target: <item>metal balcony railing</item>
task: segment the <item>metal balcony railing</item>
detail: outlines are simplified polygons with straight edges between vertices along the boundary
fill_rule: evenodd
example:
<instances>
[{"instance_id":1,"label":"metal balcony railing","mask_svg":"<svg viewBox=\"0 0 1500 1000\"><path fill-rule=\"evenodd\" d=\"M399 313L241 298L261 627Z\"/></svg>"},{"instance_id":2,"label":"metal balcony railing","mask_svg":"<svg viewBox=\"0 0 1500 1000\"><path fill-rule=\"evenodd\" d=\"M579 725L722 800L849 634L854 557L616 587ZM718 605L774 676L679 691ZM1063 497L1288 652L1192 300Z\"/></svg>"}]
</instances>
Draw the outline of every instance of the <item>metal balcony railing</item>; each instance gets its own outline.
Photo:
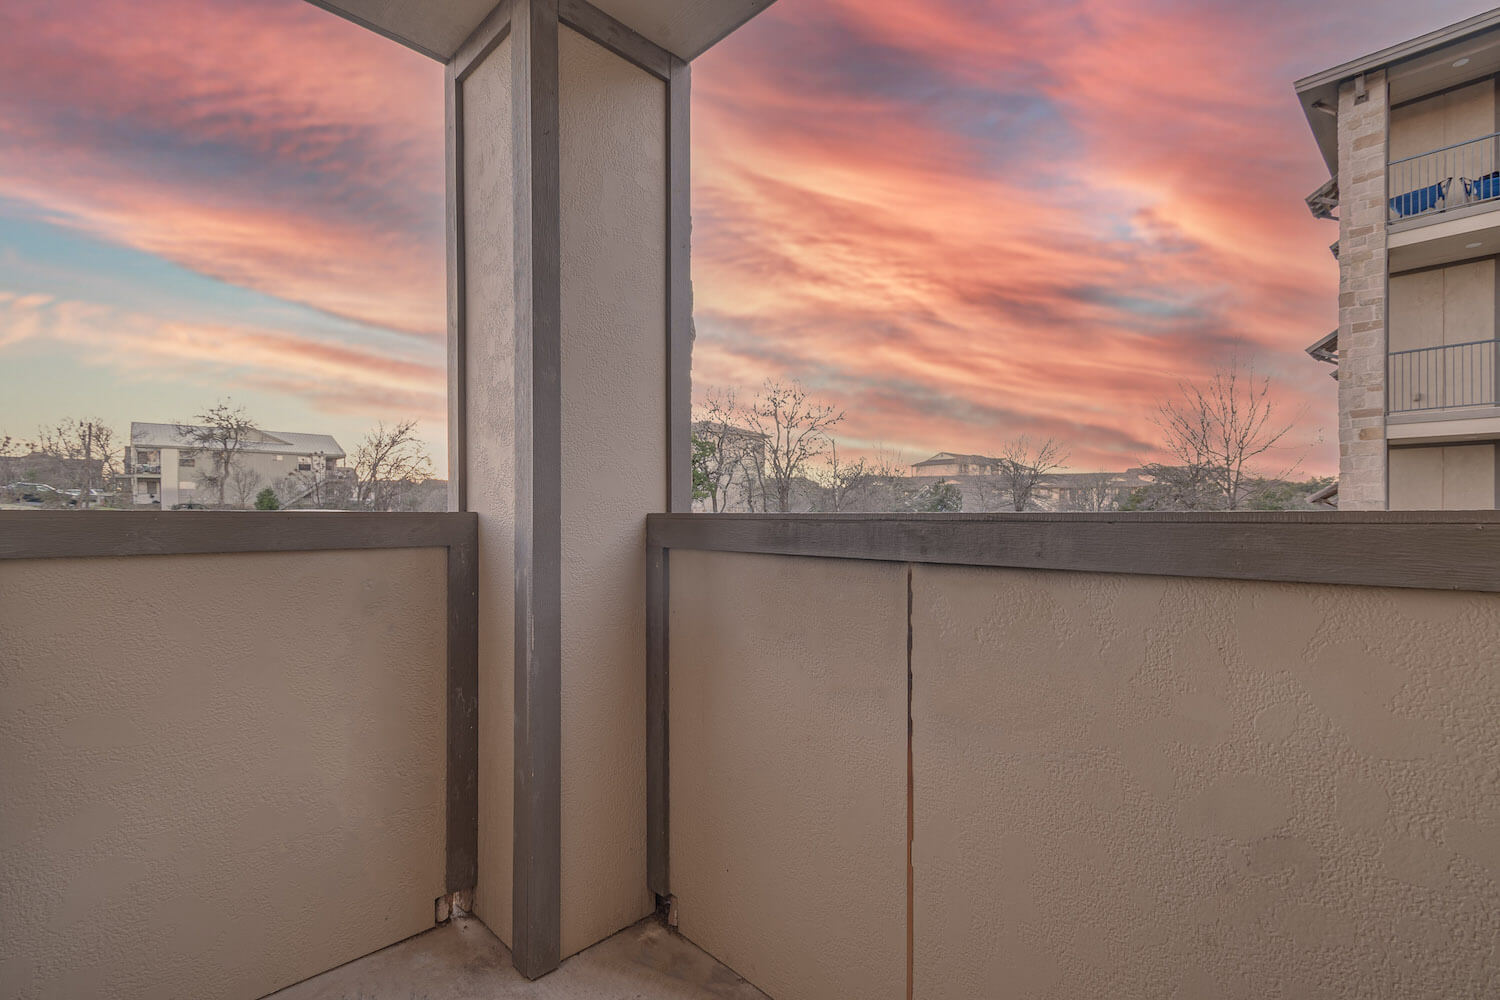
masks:
<instances>
[{"instance_id":1,"label":"metal balcony railing","mask_svg":"<svg viewBox=\"0 0 1500 1000\"><path fill-rule=\"evenodd\" d=\"M1459 344L1391 352L1389 357L1388 410L1393 413L1500 404L1496 389L1500 381L1500 340L1490 339Z\"/></svg>"},{"instance_id":2,"label":"metal balcony railing","mask_svg":"<svg viewBox=\"0 0 1500 1000\"><path fill-rule=\"evenodd\" d=\"M135 463L131 468L131 474L138 475L158 475L162 472L160 463Z\"/></svg>"},{"instance_id":3,"label":"metal balcony railing","mask_svg":"<svg viewBox=\"0 0 1500 1000\"><path fill-rule=\"evenodd\" d=\"M1388 175L1389 219L1393 221L1424 215L1438 214L1469 205L1500 199L1500 133L1493 134L1391 162Z\"/></svg>"}]
</instances>

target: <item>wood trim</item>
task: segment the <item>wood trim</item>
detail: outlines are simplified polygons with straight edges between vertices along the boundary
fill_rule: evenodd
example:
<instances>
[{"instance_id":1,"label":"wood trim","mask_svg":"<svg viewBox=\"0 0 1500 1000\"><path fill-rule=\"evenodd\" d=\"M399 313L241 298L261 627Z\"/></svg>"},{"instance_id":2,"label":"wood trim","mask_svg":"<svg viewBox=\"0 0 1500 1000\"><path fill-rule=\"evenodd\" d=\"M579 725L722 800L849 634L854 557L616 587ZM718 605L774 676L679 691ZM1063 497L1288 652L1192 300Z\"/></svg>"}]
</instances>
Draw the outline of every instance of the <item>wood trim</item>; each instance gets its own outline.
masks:
<instances>
[{"instance_id":1,"label":"wood trim","mask_svg":"<svg viewBox=\"0 0 1500 1000\"><path fill-rule=\"evenodd\" d=\"M515 637L513 961L519 972L533 979L556 968L560 961L561 689L561 376L559 103L558 21L556 0L515 0L511 23L512 55L515 325Z\"/></svg>"},{"instance_id":2,"label":"wood trim","mask_svg":"<svg viewBox=\"0 0 1500 1000\"><path fill-rule=\"evenodd\" d=\"M457 75L457 64L450 62L445 67L444 98L445 122L447 329L447 367L448 493L450 510L467 511L467 360L466 269L462 82Z\"/></svg>"},{"instance_id":3,"label":"wood trim","mask_svg":"<svg viewBox=\"0 0 1500 1000\"><path fill-rule=\"evenodd\" d=\"M1500 592L1500 511L1468 512L1378 512L1174 514L799 515L649 514L648 545L668 548L976 566L1370 586Z\"/></svg>"},{"instance_id":4,"label":"wood trim","mask_svg":"<svg viewBox=\"0 0 1500 1000\"><path fill-rule=\"evenodd\" d=\"M669 630L668 614L669 588L668 552L659 546L649 546L647 553L646 607L647 612L646 701L647 882L649 890L659 897L670 896L669 861L669 744L668 740L669 696L668 652Z\"/></svg>"},{"instance_id":5,"label":"wood trim","mask_svg":"<svg viewBox=\"0 0 1500 1000\"><path fill-rule=\"evenodd\" d=\"M661 80L668 80L671 63L675 58L669 53L586 0L558 0L558 12L560 22Z\"/></svg>"},{"instance_id":6,"label":"wood trim","mask_svg":"<svg viewBox=\"0 0 1500 1000\"><path fill-rule=\"evenodd\" d=\"M692 324L690 154L690 67L685 61L672 57L667 80L667 367L666 376L667 510L676 513L690 512L692 503L691 380ZM647 885L659 899L670 895L669 597L670 583L669 553L661 545L648 545L646 600L647 626Z\"/></svg>"},{"instance_id":7,"label":"wood trim","mask_svg":"<svg viewBox=\"0 0 1500 1000\"><path fill-rule=\"evenodd\" d=\"M459 543L474 530L472 516L446 513L187 511L0 511L0 559L72 558L431 547L444 547Z\"/></svg>"},{"instance_id":8,"label":"wood trim","mask_svg":"<svg viewBox=\"0 0 1500 1000\"><path fill-rule=\"evenodd\" d=\"M667 356L667 511L679 513L692 511L691 375L693 331L693 293L691 279L690 103L691 73L689 64L673 57L667 89Z\"/></svg>"},{"instance_id":9,"label":"wood trim","mask_svg":"<svg viewBox=\"0 0 1500 1000\"><path fill-rule=\"evenodd\" d=\"M464 522L468 528L461 542L447 548L447 690L445 787L446 797L446 890L450 893L471 890L477 885L478 847L478 587L477 516L469 515Z\"/></svg>"},{"instance_id":10,"label":"wood trim","mask_svg":"<svg viewBox=\"0 0 1500 1000\"><path fill-rule=\"evenodd\" d=\"M458 48L448 63L450 73L460 82L467 78L477 67L507 36L510 30L512 15L512 0L500 0Z\"/></svg>"}]
</instances>

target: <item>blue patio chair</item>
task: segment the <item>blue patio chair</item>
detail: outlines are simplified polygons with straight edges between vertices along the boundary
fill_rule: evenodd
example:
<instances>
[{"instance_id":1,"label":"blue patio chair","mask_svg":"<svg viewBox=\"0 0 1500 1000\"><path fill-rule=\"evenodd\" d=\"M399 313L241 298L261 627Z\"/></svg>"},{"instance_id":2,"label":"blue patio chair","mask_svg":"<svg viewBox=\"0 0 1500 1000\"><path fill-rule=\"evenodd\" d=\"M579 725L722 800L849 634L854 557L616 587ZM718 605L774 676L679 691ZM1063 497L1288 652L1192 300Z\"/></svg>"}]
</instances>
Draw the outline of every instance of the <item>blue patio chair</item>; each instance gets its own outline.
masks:
<instances>
[{"instance_id":1,"label":"blue patio chair","mask_svg":"<svg viewBox=\"0 0 1500 1000\"><path fill-rule=\"evenodd\" d=\"M1465 178L1461 178L1466 197L1472 200L1485 200L1500 197L1500 171L1495 171L1482 177L1472 180Z\"/></svg>"},{"instance_id":2,"label":"blue patio chair","mask_svg":"<svg viewBox=\"0 0 1500 1000\"><path fill-rule=\"evenodd\" d=\"M1451 176L1443 181L1407 192L1390 199L1390 207L1399 217L1406 217L1428 211L1437 206L1439 202L1445 200L1453 179Z\"/></svg>"}]
</instances>

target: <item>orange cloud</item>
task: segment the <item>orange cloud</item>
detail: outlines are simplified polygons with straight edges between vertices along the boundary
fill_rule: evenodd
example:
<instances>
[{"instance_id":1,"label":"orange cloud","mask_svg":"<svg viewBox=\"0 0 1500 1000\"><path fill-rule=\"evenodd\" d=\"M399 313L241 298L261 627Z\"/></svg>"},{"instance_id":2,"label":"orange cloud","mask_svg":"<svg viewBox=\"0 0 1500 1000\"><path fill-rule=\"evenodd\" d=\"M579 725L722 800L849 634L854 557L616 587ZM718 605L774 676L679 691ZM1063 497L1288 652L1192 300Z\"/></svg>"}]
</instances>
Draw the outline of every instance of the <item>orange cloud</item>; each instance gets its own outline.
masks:
<instances>
[{"instance_id":1,"label":"orange cloud","mask_svg":"<svg viewBox=\"0 0 1500 1000\"><path fill-rule=\"evenodd\" d=\"M304 3L155 0L148 5L76 0L63 12L50 3L19 0L0 9L0 196L28 203L52 219L126 246L141 249L215 278L381 327L432 337L444 331L444 285L441 66Z\"/></svg>"},{"instance_id":2,"label":"orange cloud","mask_svg":"<svg viewBox=\"0 0 1500 1000\"><path fill-rule=\"evenodd\" d=\"M267 389L297 397L323 412L366 417L377 403L384 412L397 412L440 425L446 418L445 370L442 364L255 327L170 320L91 302L22 294L0 289L0 347L32 339L71 346L86 364L106 366L124 378L211 377L225 394L244 386Z\"/></svg>"},{"instance_id":3,"label":"orange cloud","mask_svg":"<svg viewBox=\"0 0 1500 1000\"><path fill-rule=\"evenodd\" d=\"M1357 54L1409 20L1412 34L1445 20L1442 11L1410 11L1392 1L1349 17L1281 0L1259 5L1085 0L1048 4L808 2L780 4L694 66L696 381L752 390L764 376L796 376L849 409L845 433L852 443L986 452L1016 434L1056 435L1069 443L1074 468L1114 467L1162 457L1151 416L1182 377L1200 377L1234 358L1275 379L1275 397L1311 472L1334 468L1335 398L1325 371L1300 349L1336 323L1337 268L1326 247L1337 232L1307 215L1301 197L1326 177L1290 89L1292 78ZM1337 35L1316 29L1341 17Z\"/></svg>"}]
</instances>

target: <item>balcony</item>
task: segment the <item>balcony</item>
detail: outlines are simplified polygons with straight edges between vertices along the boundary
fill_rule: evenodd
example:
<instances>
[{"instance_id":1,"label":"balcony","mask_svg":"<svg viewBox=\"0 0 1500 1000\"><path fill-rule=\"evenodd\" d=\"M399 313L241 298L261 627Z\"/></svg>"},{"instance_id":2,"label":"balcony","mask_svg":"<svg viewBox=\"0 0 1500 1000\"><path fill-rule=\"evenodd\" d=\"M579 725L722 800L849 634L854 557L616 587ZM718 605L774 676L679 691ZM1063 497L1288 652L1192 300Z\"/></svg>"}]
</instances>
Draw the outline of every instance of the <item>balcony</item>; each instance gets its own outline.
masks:
<instances>
[{"instance_id":1,"label":"balcony","mask_svg":"<svg viewBox=\"0 0 1500 1000\"><path fill-rule=\"evenodd\" d=\"M1388 176L1388 220L1394 223L1419 218L1430 218L1500 200L1500 133L1493 134L1390 162Z\"/></svg>"},{"instance_id":2,"label":"balcony","mask_svg":"<svg viewBox=\"0 0 1500 1000\"><path fill-rule=\"evenodd\" d=\"M610 4L632 27L585 2L329 3L446 61L452 514L0 511L0 991L8 997L224 998L475 997L831 998L1488 996L1499 973L1500 815L1493 792L1500 713L1500 514L687 515L691 491L688 61L763 5L660 0Z\"/></svg>"},{"instance_id":3,"label":"balcony","mask_svg":"<svg viewBox=\"0 0 1500 1000\"><path fill-rule=\"evenodd\" d=\"M126 474L138 476L159 476L162 471L161 463L135 463Z\"/></svg>"},{"instance_id":4,"label":"balcony","mask_svg":"<svg viewBox=\"0 0 1500 1000\"><path fill-rule=\"evenodd\" d=\"M561 844L560 882L518 888L536 789L522 785L547 737L514 726L521 669L505 622L480 611L513 601L508 582L479 576L478 543L507 529L469 514L98 514L0 513L0 672L9 779L0 825L7 875L0 959L19 996L254 997L286 987L288 1000L374 995L721 998L804 1000L994 995L997 982L1053 996L1155 995L1176 982L1195 995L1401 996L1439 976L1448 995L1479 995L1494 972L1489 917L1500 905L1494 805L1476 792L1491 771L1500 685L1489 666L1500 632L1500 514L880 516L653 515L628 534L641 585L595 603L589 579L565 581L565 612L610 655L566 655L559 732L570 767L548 779L560 797L542 843ZM543 912L533 933L560 933L560 968L527 984L509 951L532 904Z\"/></svg>"},{"instance_id":5,"label":"balcony","mask_svg":"<svg viewBox=\"0 0 1500 1000\"><path fill-rule=\"evenodd\" d=\"M1500 406L1497 390L1500 384L1500 340L1489 339L1464 343L1390 352L1388 366L1388 412L1392 414L1409 414L1469 407Z\"/></svg>"}]
</instances>

